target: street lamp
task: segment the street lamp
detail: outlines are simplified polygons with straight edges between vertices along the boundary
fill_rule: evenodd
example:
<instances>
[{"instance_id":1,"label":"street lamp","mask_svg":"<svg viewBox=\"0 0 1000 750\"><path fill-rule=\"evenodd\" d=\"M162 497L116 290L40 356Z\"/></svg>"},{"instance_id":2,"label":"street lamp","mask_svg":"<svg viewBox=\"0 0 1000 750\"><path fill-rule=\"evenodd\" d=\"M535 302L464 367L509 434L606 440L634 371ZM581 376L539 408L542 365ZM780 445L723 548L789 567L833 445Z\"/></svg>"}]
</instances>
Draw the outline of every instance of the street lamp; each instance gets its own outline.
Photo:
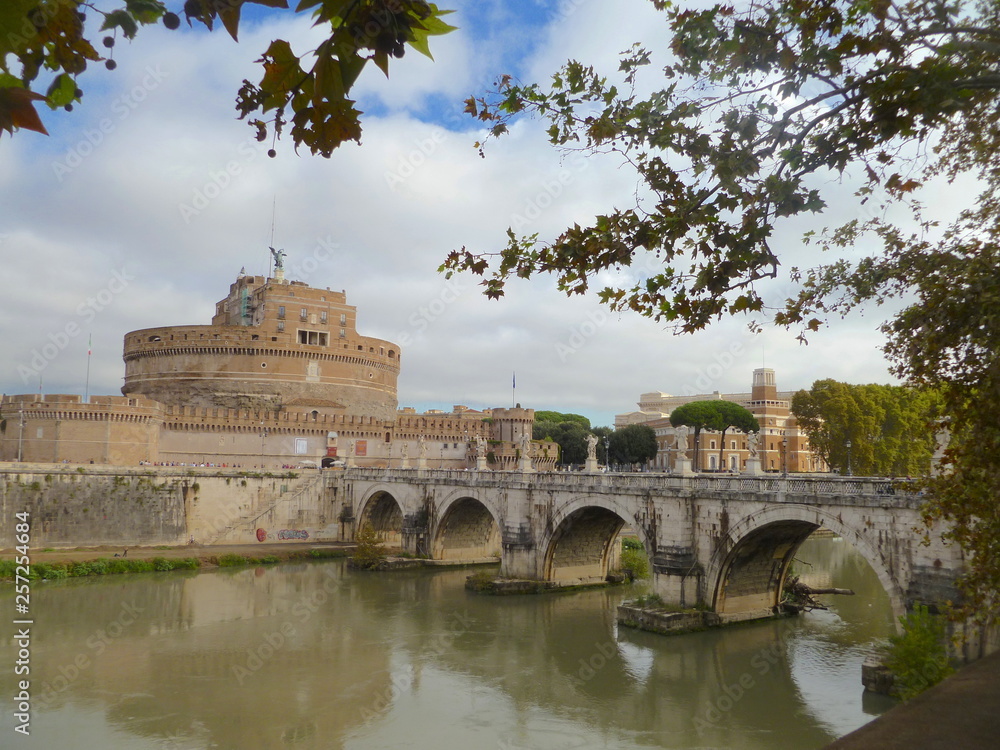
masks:
<instances>
[{"instance_id":1,"label":"street lamp","mask_svg":"<svg viewBox=\"0 0 1000 750\"><path fill-rule=\"evenodd\" d=\"M609 448L609 440L607 435L604 435L603 439L605 450L605 461L606 471L611 471L611 466Z\"/></svg>"},{"instance_id":2,"label":"street lamp","mask_svg":"<svg viewBox=\"0 0 1000 750\"><path fill-rule=\"evenodd\" d=\"M787 478L788 470L788 439L786 435L782 440L783 450L783 476Z\"/></svg>"},{"instance_id":3,"label":"street lamp","mask_svg":"<svg viewBox=\"0 0 1000 750\"><path fill-rule=\"evenodd\" d=\"M851 452L852 442L849 440L846 441L847 457L847 476L853 476L851 465Z\"/></svg>"}]
</instances>

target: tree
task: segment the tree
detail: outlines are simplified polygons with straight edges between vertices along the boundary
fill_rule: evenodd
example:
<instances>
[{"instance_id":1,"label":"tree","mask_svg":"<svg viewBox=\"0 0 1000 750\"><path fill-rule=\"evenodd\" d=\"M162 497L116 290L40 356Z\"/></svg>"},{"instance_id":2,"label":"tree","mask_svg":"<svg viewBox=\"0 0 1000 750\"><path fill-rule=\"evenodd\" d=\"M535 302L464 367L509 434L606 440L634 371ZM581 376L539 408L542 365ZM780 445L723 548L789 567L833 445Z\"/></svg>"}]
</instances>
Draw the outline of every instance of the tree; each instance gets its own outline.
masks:
<instances>
[{"instance_id":1,"label":"tree","mask_svg":"<svg viewBox=\"0 0 1000 750\"><path fill-rule=\"evenodd\" d=\"M595 278L629 278L629 274L603 274L650 256L660 265L651 273L631 274L635 282L603 287L598 296L613 309L635 311L687 331L696 331L724 315L750 314L754 327L765 321L800 328L799 338L859 305L905 294L915 300L882 325L894 374L908 384L938 388L953 440L942 461L945 476L928 482L927 522L943 520L972 560L965 583L966 612L993 613L1000 579L1000 428L992 410L1000 391L1000 132L996 125L1000 103L1000 0L961 3L944 0L763 0L738 11L724 4L694 11L653 0L670 21L670 60L663 69L665 84L643 98L635 93L652 53L636 47L623 56L617 85L576 60L566 63L546 89L502 76L495 91L466 101L468 113L490 127L490 137L502 136L512 119L531 113L547 119L549 140L557 147L618 154L640 179L638 204L596 216L588 226L574 225L550 242L508 231L506 245L499 253L453 250L441 268L448 273L465 270L482 275L486 296L499 298L507 280L550 271L567 295L587 292ZM806 240L834 253L831 263L784 271L771 241L777 227L802 214L825 209L824 191L842 178L856 180L860 219L806 235ZM920 200L932 180L963 183L979 193L956 217L939 224L927 216ZM780 273L801 287L777 309L766 309L760 283ZM841 248L875 248L839 258ZM903 214L911 230L889 218Z\"/></svg>"},{"instance_id":2,"label":"tree","mask_svg":"<svg viewBox=\"0 0 1000 750\"><path fill-rule=\"evenodd\" d=\"M719 453L719 468L725 468L724 451L726 433L729 428L736 428L744 433L759 432L760 426L756 417L748 410L736 403L723 400L709 402L718 414L717 424L721 425L721 435Z\"/></svg>"},{"instance_id":3,"label":"tree","mask_svg":"<svg viewBox=\"0 0 1000 750\"><path fill-rule=\"evenodd\" d=\"M590 419L582 415L570 413L562 413L554 411L542 410L535 410L534 417L536 422L552 422L556 423L567 422L578 422L587 430L591 429Z\"/></svg>"},{"instance_id":4,"label":"tree","mask_svg":"<svg viewBox=\"0 0 1000 750\"><path fill-rule=\"evenodd\" d=\"M578 464L585 462L587 449L586 438L590 431L577 421L568 421L558 422L545 421L541 422L535 421L533 428L533 440L540 440L551 439L560 446L560 462L564 464Z\"/></svg>"},{"instance_id":5,"label":"tree","mask_svg":"<svg viewBox=\"0 0 1000 750\"><path fill-rule=\"evenodd\" d=\"M366 523L355 535L356 548L351 560L353 567L368 570L377 570L383 567L387 557L383 545L382 538L371 525Z\"/></svg>"},{"instance_id":6,"label":"tree","mask_svg":"<svg viewBox=\"0 0 1000 750\"><path fill-rule=\"evenodd\" d=\"M429 57L428 37L454 30L440 19L449 12L423 0L300 0L294 10L289 10L287 0L185 0L182 10L190 26L194 20L212 31L219 22L236 42L243 5L251 3L290 13L310 13L327 36L315 49L296 56L287 40L274 40L259 60L265 73L257 85L245 79L238 93L236 108L241 119L248 118L259 142L267 140L269 129L276 140L287 127L296 148L304 144L313 153L329 157L334 149L348 140L361 141L360 113L348 95L367 62L372 61L388 76L390 57L402 58L407 45ZM118 38L134 39L141 26L159 23L176 31L182 20L167 4L180 8L180 0L170 3L159 0L117 0L117 9L104 0L3 0L0 11L0 134L22 128L47 133L33 103L43 101L53 108L71 109L84 96L79 79L90 63L102 62L109 71L118 67L112 55ZM88 13L99 21L104 51L100 52L91 40L94 27L87 27Z\"/></svg>"},{"instance_id":7,"label":"tree","mask_svg":"<svg viewBox=\"0 0 1000 750\"><path fill-rule=\"evenodd\" d=\"M694 401L676 408L671 413L669 419L674 428L682 425L694 428L695 448L695 456L694 463L696 467L700 466L699 460L700 440L700 434L703 429L721 431L723 427L720 412L715 407L713 401ZM680 450L686 450L686 446L682 446Z\"/></svg>"},{"instance_id":8,"label":"tree","mask_svg":"<svg viewBox=\"0 0 1000 750\"><path fill-rule=\"evenodd\" d=\"M854 385L827 379L816 381L810 390L801 390L792 397L792 411L807 434L812 447L833 469L845 473L847 466L847 441L851 443L850 456L852 473L870 476L922 476L928 473L934 446L934 423L940 403L937 392L924 389L920 390L911 387L873 384Z\"/></svg>"},{"instance_id":9,"label":"tree","mask_svg":"<svg viewBox=\"0 0 1000 750\"><path fill-rule=\"evenodd\" d=\"M634 465L639 464L644 464L656 457L658 449L655 432L652 428L644 424L634 424L615 430L609 436L609 450L614 463Z\"/></svg>"}]
</instances>

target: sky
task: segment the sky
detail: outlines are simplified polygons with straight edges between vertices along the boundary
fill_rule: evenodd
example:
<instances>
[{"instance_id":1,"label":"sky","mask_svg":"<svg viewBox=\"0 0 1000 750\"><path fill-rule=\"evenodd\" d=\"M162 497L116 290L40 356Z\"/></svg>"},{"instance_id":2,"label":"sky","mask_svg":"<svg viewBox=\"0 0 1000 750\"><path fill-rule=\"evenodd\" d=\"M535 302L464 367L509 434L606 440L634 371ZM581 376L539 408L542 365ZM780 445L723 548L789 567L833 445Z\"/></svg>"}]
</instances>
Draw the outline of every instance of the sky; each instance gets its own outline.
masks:
<instances>
[{"instance_id":1,"label":"sky","mask_svg":"<svg viewBox=\"0 0 1000 750\"><path fill-rule=\"evenodd\" d=\"M560 154L547 143L542 121L523 119L479 157L480 124L462 113L463 101L506 72L525 82L546 80L571 56L613 76L619 53L638 40L662 55L669 35L664 19L647 0L444 0L459 31L430 39L434 62L412 51L392 64L389 80L369 64L355 87L364 130L361 146L349 143L324 160L281 139L272 160L233 108L242 79L260 80L255 60L275 37L291 40L294 49L307 49L317 35L304 15L247 13L236 44L224 31L142 28L135 42L115 45L116 71L94 64L78 81L85 95L72 112L42 110L49 137L25 130L0 139L0 260L2 264L0 390L9 393L86 393L93 394L119 394L123 380L122 343L127 331L156 326L206 324L242 268L257 276L269 273L269 244L284 250L287 277L342 291L358 310L358 332L396 342L402 350L398 405L427 408L522 406L585 414L595 425L612 423L614 414L635 410L640 393L658 391L676 394L749 391L753 368L774 368L780 389L806 388L822 377L852 382L893 382L880 348L885 307L834 320L802 346L793 331L770 329L751 335L744 319L725 320L698 334L680 336L645 317L609 311L591 294L566 298L549 276L511 281L502 300L486 300L475 276L445 278L437 269L451 250L499 251L509 226L550 239L572 224L635 201L636 177L612 158ZM802 232L824 226L830 217L818 216L784 229L773 245L788 266L817 263L816 251L802 244ZM762 291L776 301L789 291L781 279ZM850 195L847 184L830 183L830 194ZM835 199L831 218L852 218Z\"/></svg>"}]
</instances>

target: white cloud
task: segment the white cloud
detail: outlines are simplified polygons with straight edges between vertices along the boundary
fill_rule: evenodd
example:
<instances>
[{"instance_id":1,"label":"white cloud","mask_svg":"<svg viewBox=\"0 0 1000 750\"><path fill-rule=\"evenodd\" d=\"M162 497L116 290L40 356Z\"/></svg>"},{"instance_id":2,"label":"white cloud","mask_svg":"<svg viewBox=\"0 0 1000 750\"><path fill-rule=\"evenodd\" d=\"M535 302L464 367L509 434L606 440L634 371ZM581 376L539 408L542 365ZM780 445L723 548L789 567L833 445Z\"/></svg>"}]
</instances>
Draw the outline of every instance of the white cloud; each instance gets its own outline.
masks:
<instances>
[{"instance_id":1,"label":"white cloud","mask_svg":"<svg viewBox=\"0 0 1000 750\"><path fill-rule=\"evenodd\" d=\"M528 406L584 412L603 424L615 413L632 410L641 391L683 392L687 384L708 382L710 390L745 390L762 357L778 371L779 387L806 387L819 378L886 381L875 330L877 316L848 322L816 336L807 350L782 331L748 337L741 321L726 321L697 336L678 337L646 318L610 313L591 296L567 298L549 277L512 281L503 301L487 301L473 276L446 280L436 269L452 249L500 250L507 226L553 238L566 226L632 201L635 179L611 160L564 160L548 146L539 122L521 122L481 160L474 147L475 123L446 116L441 125L427 122L443 101L460 111L462 99L511 64L542 80L570 55L614 71L618 53L636 39L662 44L667 30L647 2L611 3L583 0L559 15L556 3L523 3L534 15L517 16L510 2L461 3L454 22L486 31L475 39L466 31L431 40L436 63L411 54L393 64L390 79L370 70L357 89L375 114L365 114L363 146L344 145L329 159L294 154L289 141L278 142L279 158L269 159L247 125L235 119L233 102L240 80L261 75L252 62L273 38L286 34L307 50L313 32L303 23L246 27L237 46L224 35L149 33L117 52L119 70L88 72L86 101L71 114L55 113L50 140L25 131L0 142L0 188L5 196L0 232L5 285L0 327L6 354L0 369L0 389L10 394L36 390L18 370L70 323L83 323L78 307L102 292L122 268L134 278L45 364L46 392L82 392L88 335L94 335L91 393L117 393L122 381L121 344L125 332L149 326L207 323L242 265L256 275L268 271L272 203L276 205L274 244L289 253L286 264L311 285L344 290L359 310L359 330L403 345L400 405L505 405L511 401L511 372L517 371L517 400ZM554 22L529 43L524 18L536 18L540 8ZM504 46L509 28L519 36ZM740 349L724 368L718 362Z\"/></svg>"}]
</instances>

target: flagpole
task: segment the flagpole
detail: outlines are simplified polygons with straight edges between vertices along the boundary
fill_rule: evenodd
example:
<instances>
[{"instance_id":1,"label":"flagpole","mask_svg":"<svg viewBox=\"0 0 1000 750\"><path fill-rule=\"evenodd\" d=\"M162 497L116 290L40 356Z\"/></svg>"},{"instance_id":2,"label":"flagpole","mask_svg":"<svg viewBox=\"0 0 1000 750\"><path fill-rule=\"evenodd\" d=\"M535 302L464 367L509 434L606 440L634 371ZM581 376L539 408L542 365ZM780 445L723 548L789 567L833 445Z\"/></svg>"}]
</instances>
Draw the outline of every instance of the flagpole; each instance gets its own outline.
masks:
<instances>
[{"instance_id":1,"label":"flagpole","mask_svg":"<svg viewBox=\"0 0 1000 750\"><path fill-rule=\"evenodd\" d=\"M84 403L89 403L89 387L90 367L92 351L92 334L90 334L88 338L88 351L87 356L86 379L85 390Z\"/></svg>"},{"instance_id":2,"label":"flagpole","mask_svg":"<svg viewBox=\"0 0 1000 750\"><path fill-rule=\"evenodd\" d=\"M516 372L512 372L512 408L514 408L516 401L515 397L516 383Z\"/></svg>"}]
</instances>

